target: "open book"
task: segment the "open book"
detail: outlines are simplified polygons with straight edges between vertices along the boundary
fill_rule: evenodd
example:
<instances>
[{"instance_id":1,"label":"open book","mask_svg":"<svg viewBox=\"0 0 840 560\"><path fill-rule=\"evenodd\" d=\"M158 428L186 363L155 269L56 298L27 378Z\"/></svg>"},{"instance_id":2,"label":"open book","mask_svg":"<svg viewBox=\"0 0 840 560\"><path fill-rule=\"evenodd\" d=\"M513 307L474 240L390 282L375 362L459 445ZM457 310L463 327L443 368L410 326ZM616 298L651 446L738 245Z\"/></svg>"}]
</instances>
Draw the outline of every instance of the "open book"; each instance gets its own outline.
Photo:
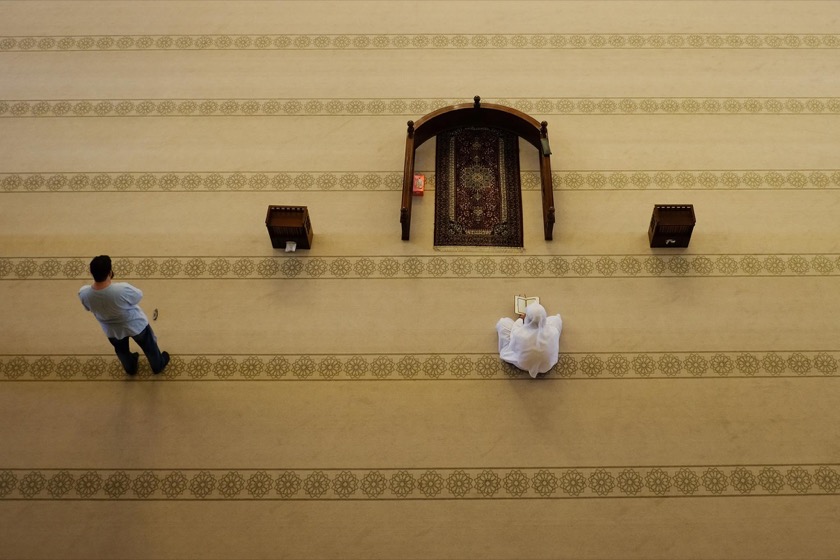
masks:
<instances>
[{"instance_id":1,"label":"open book","mask_svg":"<svg viewBox=\"0 0 840 560\"><path fill-rule=\"evenodd\" d=\"M539 297L527 297L524 295L516 295L514 298L514 308L516 314L524 314L527 306L533 303L539 303Z\"/></svg>"}]
</instances>

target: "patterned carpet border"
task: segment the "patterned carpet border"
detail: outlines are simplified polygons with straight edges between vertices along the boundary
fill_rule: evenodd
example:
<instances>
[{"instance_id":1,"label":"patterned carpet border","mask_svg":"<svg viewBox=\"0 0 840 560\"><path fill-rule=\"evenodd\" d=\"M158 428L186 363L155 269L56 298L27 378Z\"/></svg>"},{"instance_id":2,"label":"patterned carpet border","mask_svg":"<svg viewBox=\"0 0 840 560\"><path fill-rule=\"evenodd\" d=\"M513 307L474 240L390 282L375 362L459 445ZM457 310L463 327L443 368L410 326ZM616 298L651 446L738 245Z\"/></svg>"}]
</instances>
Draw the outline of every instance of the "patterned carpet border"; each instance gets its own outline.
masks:
<instances>
[{"instance_id":1,"label":"patterned carpet border","mask_svg":"<svg viewBox=\"0 0 840 560\"><path fill-rule=\"evenodd\" d=\"M143 117L252 117L279 116L401 116L416 117L446 106L473 101L466 98L433 99L391 98L340 98L210 99L206 98L176 99L116 99L0 100L0 118ZM632 97L540 98L488 98L484 101L512 107L528 114L545 115L720 115L840 114L840 97Z\"/></svg>"},{"instance_id":2,"label":"patterned carpet border","mask_svg":"<svg viewBox=\"0 0 840 560\"><path fill-rule=\"evenodd\" d=\"M161 377L153 376L146 361L141 359L138 376L128 378L113 355L0 355L0 382L156 381L160 379L186 381L396 381L469 380L532 380L527 374L500 360L497 354L378 354L180 355L173 353L172 361ZM550 379L677 379L794 378L804 377L837 378L840 350L827 351L723 351L697 352L562 353L558 364L542 377Z\"/></svg>"},{"instance_id":3,"label":"patterned carpet border","mask_svg":"<svg viewBox=\"0 0 840 560\"><path fill-rule=\"evenodd\" d=\"M240 172L227 171L183 172L160 171L156 172L78 172L56 173L0 173L0 193L99 192L245 192L280 191L400 191L402 187L402 173L377 171L365 172L314 172L300 171L278 172L274 171ZM554 190L568 191L602 190L606 191L625 190L823 190L840 188L840 169L765 169L761 170L575 170L552 173ZM521 172L522 191L539 191L541 187L539 172ZM426 176L426 190L435 191L435 173L419 170Z\"/></svg>"},{"instance_id":4,"label":"patterned carpet border","mask_svg":"<svg viewBox=\"0 0 840 560\"><path fill-rule=\"evenodd\" d=\"M670 49L840 49L840 34L824 34L680 33L640 34L615 33L609 34L539 34L283 34L261 35L253 34L205 35L62 35L0 36L0 51L25 52L66 51L226 50L372 50L397 49Z\"/></svg>"},{"instance_id":5,"label":"patterned carpet border","mask_svg":"<svg viewBox=\"0 0 840 560\"><path fill-rule=\"evenodd\" d=\"M114 258L114 274L123 280L156 279L190 280L325 279L377 279L538 278L578 278L729 277L808 277L835 276L840 274L840 254L654 255L580 255L553 256L549 255L492 256L484 255L462 256L458 255L378 257L137 257ZM89 279L88 265L90 257L13 257L0 259L0 281Z\"/></svg>"},{"instance_id":6,"label":"patterned carpet border","mask_svg":"<svg viewBox=\"0 0 840 560\"><path fill-rule=\"evenodd\" d=\"M836 496L840 486L840 467L836 464L779 464L775 465L722 465L531 468L324 469L14 469L0 470L0 501L23 500L53 501L88 500L106 501L205 500L385 500L655 498L812 496Z\"/></svg>"}]
</instances>

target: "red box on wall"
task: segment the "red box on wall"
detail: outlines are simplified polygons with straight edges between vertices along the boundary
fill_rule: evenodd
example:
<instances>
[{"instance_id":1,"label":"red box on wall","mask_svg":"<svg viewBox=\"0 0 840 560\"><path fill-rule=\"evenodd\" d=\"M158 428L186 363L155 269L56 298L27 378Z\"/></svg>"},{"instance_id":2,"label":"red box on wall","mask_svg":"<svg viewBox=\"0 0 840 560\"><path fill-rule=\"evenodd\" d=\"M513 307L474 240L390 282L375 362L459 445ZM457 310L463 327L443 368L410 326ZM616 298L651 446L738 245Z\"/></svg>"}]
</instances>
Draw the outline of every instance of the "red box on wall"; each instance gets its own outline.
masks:
<instances>
[{"instance_id":1,"label":"red box on wall","mask_svg":"<svg viewBox=\"0 0 840 560\"><path fill-rule=\"evenodd\" d=\"M423 196L425 189L425 175L421 174L415 174L413 183L412 194L415 196Z\"/></svg>"}]
</instances>

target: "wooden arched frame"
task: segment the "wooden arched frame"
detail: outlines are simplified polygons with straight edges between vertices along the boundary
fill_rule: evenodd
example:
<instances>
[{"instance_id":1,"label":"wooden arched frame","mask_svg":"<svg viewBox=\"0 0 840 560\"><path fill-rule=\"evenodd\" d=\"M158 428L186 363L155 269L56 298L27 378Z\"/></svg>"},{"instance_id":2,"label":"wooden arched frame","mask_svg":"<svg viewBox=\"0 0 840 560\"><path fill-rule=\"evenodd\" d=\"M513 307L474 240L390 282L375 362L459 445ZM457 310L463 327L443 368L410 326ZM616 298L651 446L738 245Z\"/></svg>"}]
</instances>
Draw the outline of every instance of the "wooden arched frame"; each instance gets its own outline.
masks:
<instances>
[{"instance_id":1,"label":"wooden arched frame","mask_svg":"<svg viewBox=\"0 0 840 560\"><path fill-rule=\"evenodd\" d=\"M545 240L553 239L553 228L555 221L555 212L550 157L551 153L548 141L547 122L540 123L531 117L515 109L495 104L481 104L480 99L477 95L472 104L466 103L441 108L424 116L417 121L408 121L400 218L403 240L409 240L411 218L413 181L416 149L429 139L446 130L467 127L492 127L506 130L516 134L537 148L539 154L544 228Z\"/></svg>"}]
</instances>

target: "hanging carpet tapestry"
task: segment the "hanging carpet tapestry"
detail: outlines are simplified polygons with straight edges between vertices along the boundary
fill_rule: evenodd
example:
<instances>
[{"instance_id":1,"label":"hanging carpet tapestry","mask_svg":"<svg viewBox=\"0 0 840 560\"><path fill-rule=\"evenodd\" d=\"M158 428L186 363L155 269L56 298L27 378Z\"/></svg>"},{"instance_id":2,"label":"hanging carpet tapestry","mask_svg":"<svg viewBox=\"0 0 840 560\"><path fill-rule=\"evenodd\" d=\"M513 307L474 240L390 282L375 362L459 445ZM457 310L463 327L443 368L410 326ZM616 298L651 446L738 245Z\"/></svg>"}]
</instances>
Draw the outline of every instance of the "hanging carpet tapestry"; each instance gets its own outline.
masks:
<instances>
[{"instance_id":1,"label":"hanging carpet tapestry","mask_svg":"<svg viewBox=\"0 0 840 560\"><path fill-rule=\"evenodd\" d=\"M523 247L522 210L519 159L519 140L516 134L493 128L476 127L454 129L437 134L436 141L435 208L435 224L434 245L441 246Z\"/></svg>"}]
</instances>

